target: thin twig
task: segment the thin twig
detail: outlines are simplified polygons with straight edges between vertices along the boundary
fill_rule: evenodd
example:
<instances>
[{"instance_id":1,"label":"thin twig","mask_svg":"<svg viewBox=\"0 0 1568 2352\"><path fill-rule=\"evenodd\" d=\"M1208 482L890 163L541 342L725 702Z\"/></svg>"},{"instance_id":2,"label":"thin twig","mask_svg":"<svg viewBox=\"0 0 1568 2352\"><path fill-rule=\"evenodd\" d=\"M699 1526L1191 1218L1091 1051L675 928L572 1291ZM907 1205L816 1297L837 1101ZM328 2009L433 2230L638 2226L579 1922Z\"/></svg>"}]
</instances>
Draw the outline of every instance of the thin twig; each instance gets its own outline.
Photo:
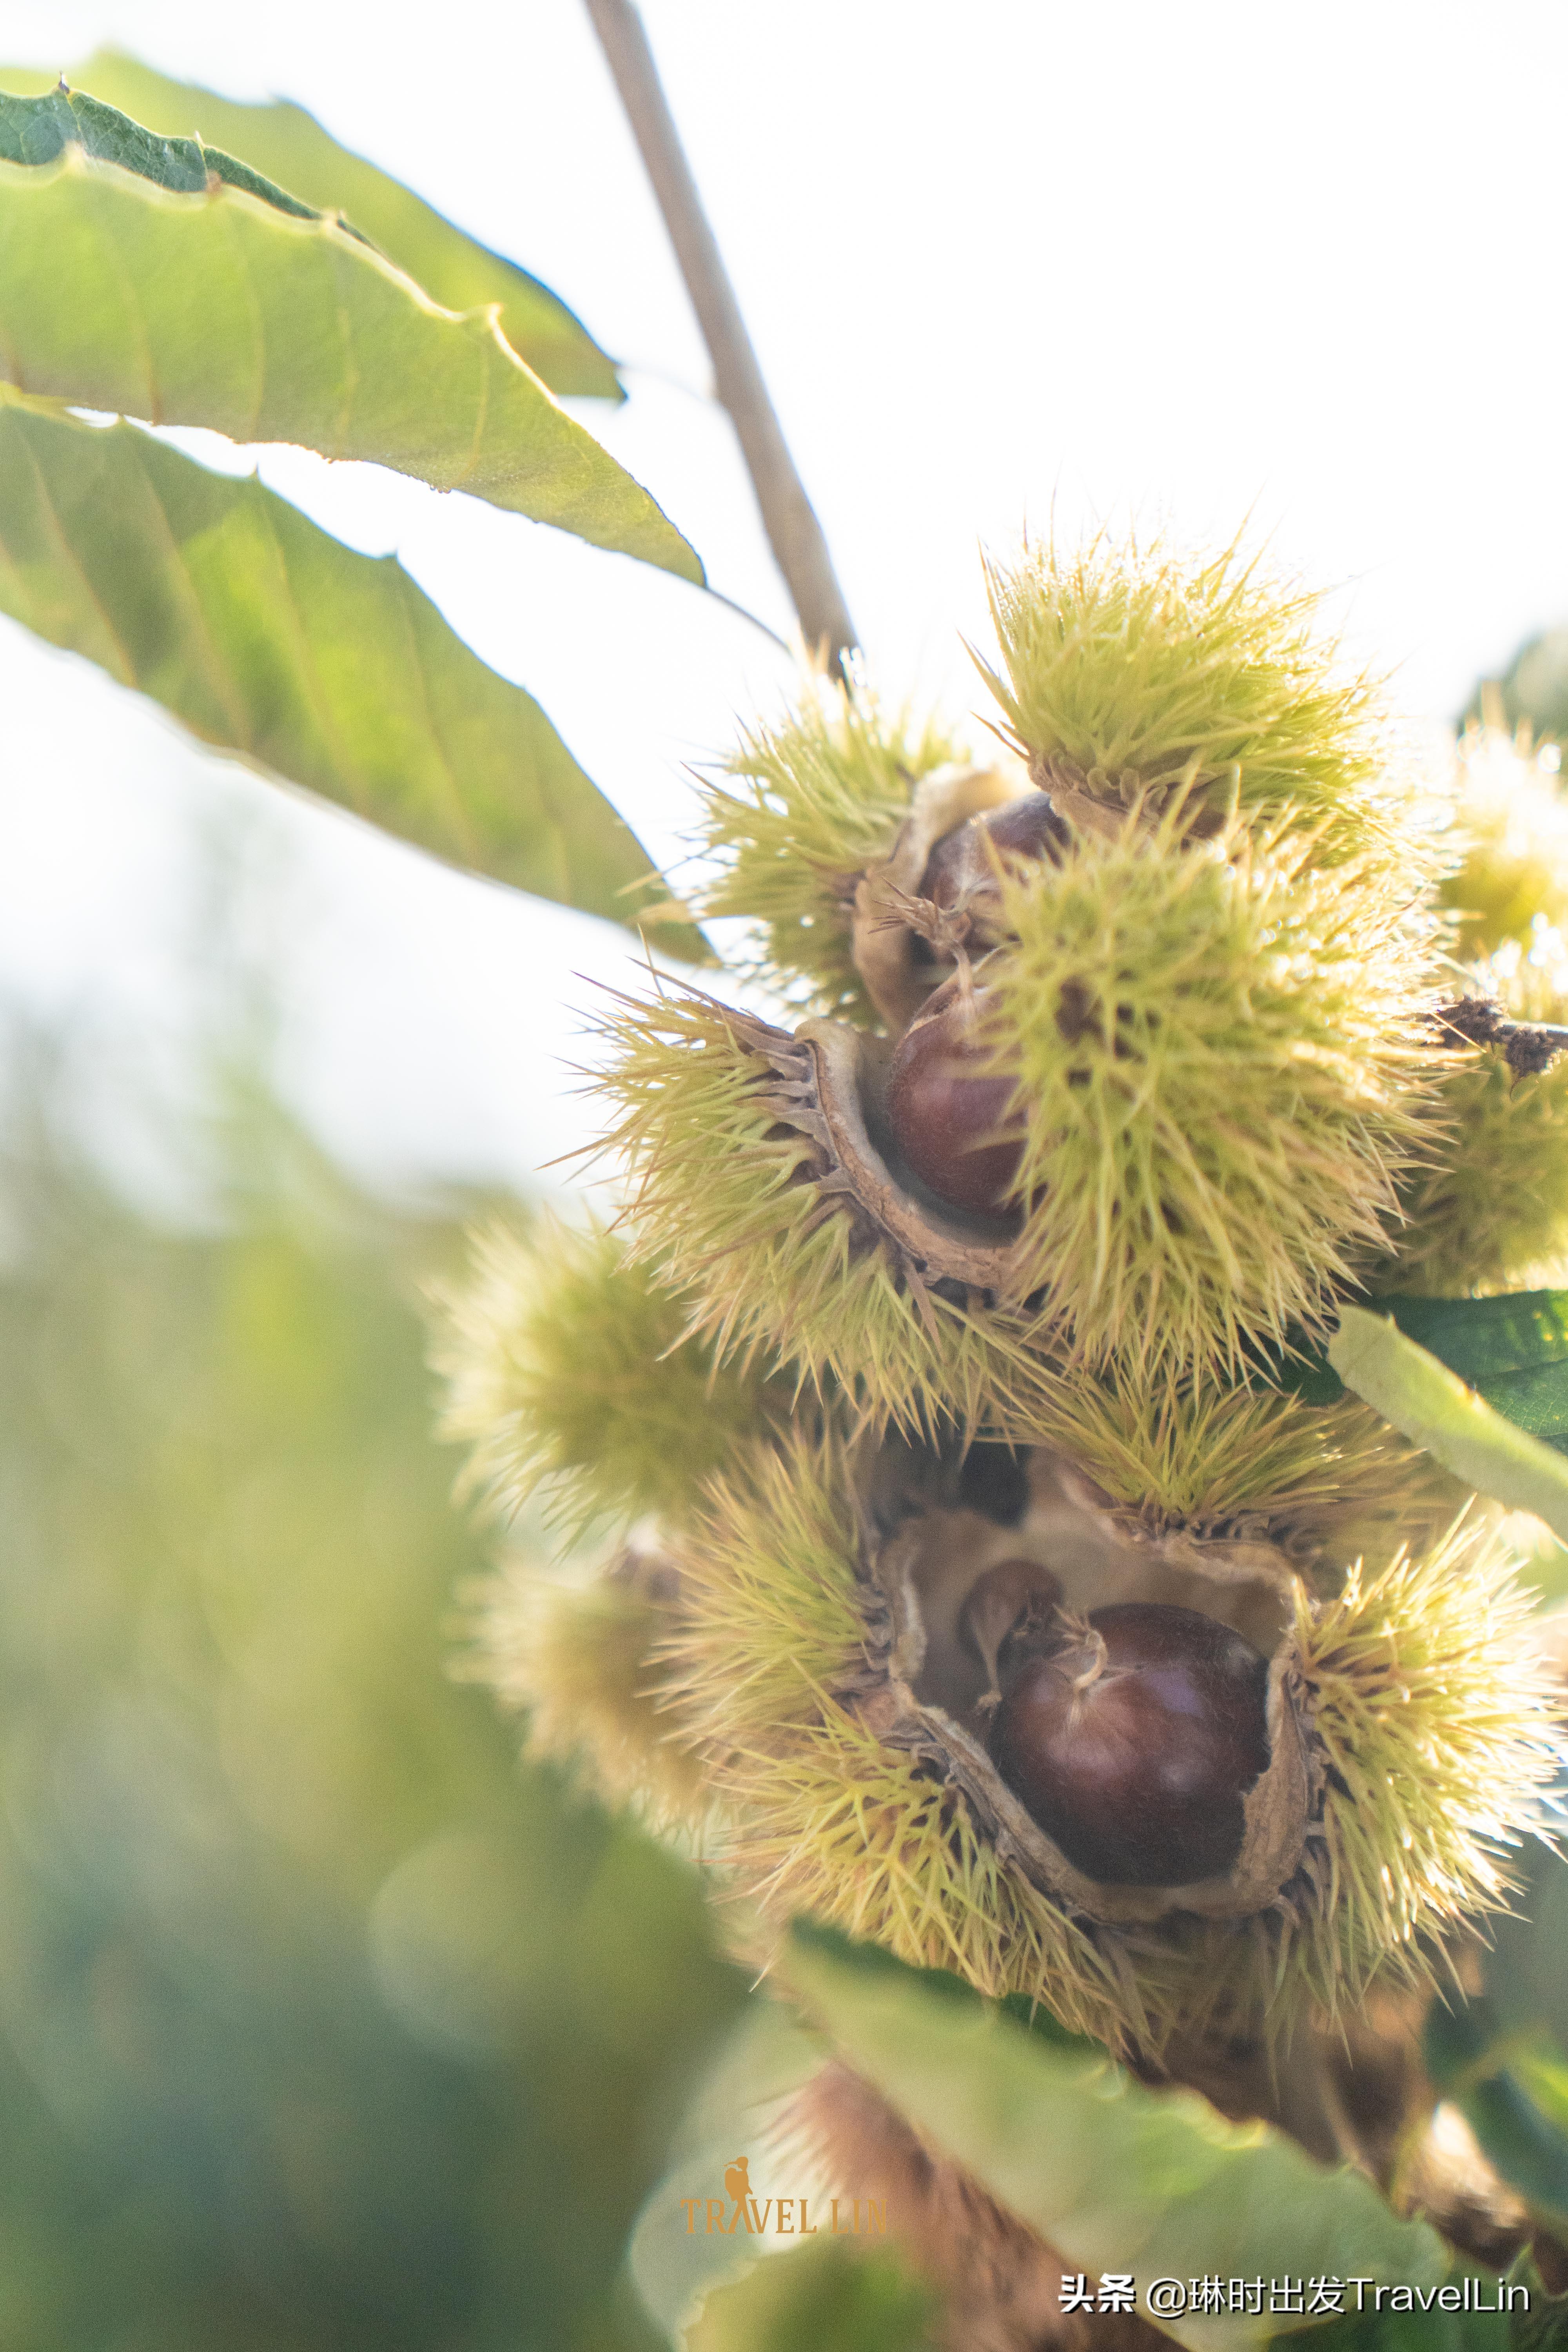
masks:
<instances>
[{"instance_id":1,"label":"thin twig","mask_svg":"<svg viewBox=\"0 0 1568 2352\"><path fill-rule=\"evenodd\" d=\"M1443 1044L1500 1045L1515 1077L1542 1073L1558 1055L1568 1050L1568 1026L1515 1021L1507 1017L1500 1002L1468 996L1438 1009L1430 1016L1439 1029Z\"/></svg>"},{"instance_id":2,"label":"thin twig","mask_svg":"<svg viewBox=\"0 0 1568 2352\"><path fill-rule=\"evenodd\" d=\"M584 0L652 184L710 354L719 400L732 421L751 478L770 546L789 590L806 644L820 652L833 676L844 677L843 656L858 644L822 531L791 456L678 135L638 12L631 0Z\"/></svg>"}]
</instances>

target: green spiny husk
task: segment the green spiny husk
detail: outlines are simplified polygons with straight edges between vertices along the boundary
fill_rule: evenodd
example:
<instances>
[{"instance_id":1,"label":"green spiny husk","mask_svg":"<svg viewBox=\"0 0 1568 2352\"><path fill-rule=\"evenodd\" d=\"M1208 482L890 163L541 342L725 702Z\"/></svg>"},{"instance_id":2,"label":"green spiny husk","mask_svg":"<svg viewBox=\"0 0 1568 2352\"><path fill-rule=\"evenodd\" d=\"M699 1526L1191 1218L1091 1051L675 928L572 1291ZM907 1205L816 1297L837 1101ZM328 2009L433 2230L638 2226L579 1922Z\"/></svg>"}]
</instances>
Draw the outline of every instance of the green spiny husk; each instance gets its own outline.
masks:
<instances>
[{"instance_id":1,"label":"green spiny husk","mask_svg":"<svg viewBox=\"0 0 1568 2352\"><path fill-rule=\"evenodd\" d=\"M683 1612L666 1647L672 1702L701 1750L706 1773L731 1831L714 1852L736 1894L780 1918L800 1909L882 1943L917 1965L954 1969L989 1993L1028 1990L1080 2030L1106 2032L1124 2012L1117 1969L1086 1932L997 1858L960 1801L911 1757L886 1748L844 1694L858 1681L865 1639L853 1561L853 1515L838 1461L802 1444L771 1456L756 1453L714 1487L710 1522L682 1551Z\"/></svg>"},{"instance_id":2,"label":"green spiny husk","mask_svg":"<svg viewBox=\"0 0 1568 2352\"><path fill-rule=\"evenodd\" d=\"M1374 1578L1353 1570L1337 1597L1320 1601L1298 1580L1296 1628L1328 1779L1302 1866L1271 1911L1240 1922L1199 1921L1186 1915L1127 1932L1072 1916L994 1853L955 1787L880 1740L866 1586L857 1573L857 1507L841 1459L805 1445L753 1451L713 1489L710 1517L682 1549L682 1614L667 1647L670 1697L732 1831L721 1855L735 1890L774 1916L803 1910L883 1943L914 1965L954 1969L989 1994L1020 1992L1043 2001L1069 2026L1147 2053L1217 2016L1285 2033L1304 1998L1328 2017L1358 2001L1374 1979L1423 1983L1441 1971L1441 1937L1467 1914L1508 1899L1508 1850L1537 1824L1541 1795L1561 1763L1560 1695L1526 1638L1530 1610L1503 1554L1474 1530L1457 1529L1418 1561L1403 1556Z\"/></svg>"},{"instance_id":3,"label":"green spiny husk","mask_svg":"<svg viewBox=\"0 0 1568 2352\"><path fill-rule=\"evenodd\" d=\"M779 1917L805 1908L994 1992L1025 1991L1077 2028L1147 2055L1187 2030L1346 2011L1374 1980L1424 1986L1456 1922L1508 1897L1509 1859L1561 1757L1551 1685L1522 1636L1527 1606L1479 1512L1465 1534L1436 1533L1453 1490L1358 1404L1312 1407L1255 1384L1258 1351L1312 1336L1369 1271L1430 1292L1542 1277L1568 1241L1558 1169L1568 1066L1514 1083L1497 1056L1444 1048L1427 1013L1458 992L1435 954L1468 909L1481 930L1544 948L1558 880L1469 744L1447 881L1415 905L1442 859L1421 832L1372 693L1313 633L1312 600L1226 555L1196 564L1100 541L1072 562L1036 551L991 579L1006 677L993 678L1019 746L1080 837L1059 864L998 877L1014 938L978 968L993 1005L984 1043L1030 1105L1015 1280L966 1294L951 1274L919 1281L781 1107L758 1022L692 993L609 1017L618 1146L637 1180L633 1268L608 1244L585 1292L534 1265L470 1342L467 1417L483 1475L515 1496L542 1477L577 1517L659 1510L669 1523L670 1593L627 1578L535 1594L491 1644L499 1678L530 1704L539 1751L576 1757L612 1799L650 1783L666 1815L703 1811L736 1894ZM1300 1870L1267 1913L1228 1923L1177 1913L1135 1931L1075 1915L994 1850L963 1789L879 1733L872 1514L843 1446L887 1426L943 1444L930 1494L951 1492L956 1429L1055 1447L1100 1492L1119 1535L1282 1550L1299 1568L1295 1628L1325 1786ZM710 795L706 844L727 866L702 909L763 927L756 971L802 1006L876 1024L853 960L849 914L858 875L893 848L916 781L954 756L938 731L883 721L865 691L826 688L779 728L757 730ZM1542 982L1528 976L1509 1009L1550 1017ZM1533 770L1525 792L1536 814L1556 805Z\"/></svg>"},{"instance_id":4,"label":"green spiny husk","mask_svg":"<svg viewBox=\"0 0 1568 2352\"><path fill-rule=\"evenodd\" d=\"M1140 1511L1152 1523L1182 1522L1200 1534L1253 1520L1293 1558L1323 1556L1345 1564L1363 1549L1386 1558L1419 1526L1436 1530L1451 1521L1468 1492L1356 1399L1318 1406L1270 1389L1205 1385L1163 1379L1120 1383L1087 1377L1058 1382L1042 1395L1036 1433L1078 1465L1116 1504Z\"/></svg>"},{"instance_id":5,"label":"green spiny husk","mask_svg":"<svg viewBox=\"0 0 1568 2352\"><path fill-rule=\"evenodd\" d=\"M1514 1555L1493 1533L1462 1520L1425 1557L1402 1556L1374 1577L1353 1570L1338 1596L1315 1605L1302 1587L1298 1595L1298 1627L1331 1784L1326 1812L1328 1873L1321 1901L1298 1936L1297 1966L1310 1993L1330 2010L1379 1970L1413 1984L1436 1975L1432 1939L1472 1913L1505 1906L1517 1884L1510 1857L1543 1822L1542 1798L1563 1763L1562 1685L1532 1641L1533 1595L1517 1581Z\"/></svg>"},{"instance_id":6,"label":"green spiny husk","mask_svg":"<svg viewBox=\"0 0 1568 2352\"><path fill-rule=\"evenodd\" d=\"M721 860L725 871L699 898L702 918L743 917L762 925L764 946L743 970L778 989L797 1009L875 1022L876 1015L852 960L849 927L856 884L867 865L889 854L919 780L965 754L953 739L932 720L918 724L908 711L887 718L865 688L814 680L796 708L782 722L746 732L725 771L742 789L706 782L700 840L705 850Z\"/></svg>"},{"instance_id":7,"label":"green spiny husk","mask_svg":"<svg viewBox=\"0 0 1568 2352\"><path fill-rule=\"evenodd\" d=\"M1272 580L1235 544L1216 557L1191 560L1161 544L1120 546L1104 532L1074 555L1027 546L1016 565L987 564L991 607L1006 677L981 664L1037 783L1061 782L1117 805L1154 804L1173 792L1185 795L1187 818L1238 808L1247 822L1287 823L1310 834L1320 862L1391 847L1404 829L1402 785L1373 684L1343 672L1337 647L1314 631L1315 597L1296 584Z\"/></svg>"},{"instance_id":8,"label":"green spiny husk","mask_svg":"<svg viewBox=\"0 0 1568 2352\"><path fill-rule=\"evenodd\" d=\"M468 1481L510 1512L539 1493L569 1535L580 1536L597 1519L626 1524L647 1513L679 1526L696 1505L705 1477L726 1463L735 1444L788 1414L791 1389L750 1363L717 1364L712 1349L689 1335L689 1313L652 1265L631 1256L622 1237L595 1226L573 1229L544 1216L527 1234L500 1222L473 1236L468 1280L443 1293L437 1364L449 1384L442 1434L470 1444Z\"/></svg>"},{"instance_id":9,"label":"green spiny husk","mask_svg":"<svg viewBox=\"0 0 1568 2352\"><path fill-rule=\"evenodd\" d=\"M1435 1133L1430 1150L1402 1188L1403 1221L1389 1255L1371 1279L1373 1287L1453 1297L1559 1284L1568 1267L1568 1055L1535 1074L1514 1076L1500 1049L1454 1049L1444 1059L1431 1114ZM1507 951L1471 976L1477 992L1500 998L1512 1019L1559 1024L1568 1021L1567 970L1561 957L1542 968L1526 962L1506 973Z\"/></svg>"},{"instance_id":10,"label":"green spiny husk","mask_svg":"<svg viewBox=\"0 0 1568 2352\"><path fill-rule=\"evenodd\" d=\"M868 1232L843 1194L819 1190L817 1147L798 1129L781 1123L766 1095L773 1070L759 1043L765 1026L709 998L690 993L645 1004L625 998L601 1025L616 1054L601 1084L621 1108L605 1142L633 1171L636 1228L665 1273L691 1297L691 1324L724 1362L780 1359L820 1395L839 1391L846 1409L914 1433L939 1434L944 1427L1010 1434L1028 1422L1040 1381L1049 1380L1049 1324L1035 1314L959 1305L921 1284L876 1234Z\"/></svg>"},{"instance_id":11,"label":"green spiny husk","mask_svg":"<svg viewBox=\"0 0 1568 2352\"><path fill-rule=\"evenodd\" d=\"M509 1568L488 1587L475 1629L484 1677L505 1704L526 1712L525 1749L534 1758L564 1765L594 1794L612 1808L637 1805L658 1824L672 1828L701 1820L709 1806L700 1764L668 1704L668 1675L657 1654L668 1623L668 1600L660 1584L671 1575L661 1564L628 1553L610 1573L584 1585L569 1585L521 1563Z\"/></svg>"},{"instance_id":12,"label":"green spiny husk","mask_svg":"<svg viewBox=\"0 0 1568 2352\"><path fill-rule=\"evenodd\" d=\"M1467 957L1489 956L1511 940L1526 945L1543 924L1561 930L1568 922L1568 804L1562 796L1555 767L1548 768L1519 740L1496 729L1470 727L1457 747L1453 820L1447 841L1456 861L1438 885L1438 902L1459 918L1458 948Z\"/></svg>"},{"instance_id":13,"label":"green spiny husk","mask_svg":"<svg viewBox=\"0 0 1568 2352\"><path fill-rule=\"evenodd\" d=\"M1059 864L1001 882L1011 940L980 968L987 996L979 1034L994 1067L1015 1076L1023 1143L1016 1195L1026 1203L1014 1255L1016 1294L1048 1297L1082 1362L1234 1375L1252 1347L1281 1344L1291 1327L1316 1332L1367 1255L1383 1249L1399 1176L1423 1140L1422 1109L1440 1053L1420 1013L1431 1001L1430 948L1419 923L1400 924L1384 872L1354 860L1313 872L1303 841L1236 835L1178 848L1168 818L1151 835L1131 818L1115 838L1083 836Z\"/></svg>"}]
</instances>

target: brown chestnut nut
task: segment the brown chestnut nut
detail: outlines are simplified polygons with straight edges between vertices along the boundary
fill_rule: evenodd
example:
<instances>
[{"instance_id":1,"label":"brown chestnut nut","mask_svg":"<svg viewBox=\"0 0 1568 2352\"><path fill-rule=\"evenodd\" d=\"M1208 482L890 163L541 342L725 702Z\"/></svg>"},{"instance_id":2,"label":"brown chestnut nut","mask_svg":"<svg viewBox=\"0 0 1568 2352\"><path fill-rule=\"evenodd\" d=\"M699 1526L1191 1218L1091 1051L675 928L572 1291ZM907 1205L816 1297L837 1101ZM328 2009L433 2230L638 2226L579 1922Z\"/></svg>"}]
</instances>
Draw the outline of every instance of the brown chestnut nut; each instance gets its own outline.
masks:
<instances>
[{"instance_id":1,"label":"brown chestnut nut","mask_svg":"<svg viewBox=\"0 0 1568 2352\"><path fill-rule=\"evenodd\" d=\"M893 1051L889 1076L886 1113L906 1165L940 1198L955 1206L993 1215L1005 1211L1017 1181L1022 1143L1014 1109L1016 1087L1011 1077L990 1071L977 1029L987 992L962 973L938 987Z\"/></svg>"},{"instance_id":2,"label":"brown chestnut nut","mask_svg":"<svg viewBox=\"0 0 1568 2352\"><path fill-rule=\"evenodd\" d=\"M1240 1634L1195 1611L1134 1601L1094 1611L1067 1647L1026 1664L1012 1683L997 1714L992 1746L999 1773L1068 1860L1087 1876L1105 1885L1181 1886L1226 1873L1237 1859L1244 1831L1243 1799L1268 1764L1267 1661Z\"/></svg>"},{"instance_id":3,"label":"brown chestnut nut","mask_svg":"<svg viewBox=\"0 0 1568 2352\"><path fill-rule=\"evenodd\" d=\"M1048 1569L1023 1558L1010 1558L987 1568L970 1589L958 1617L959 1641L985 1668L989 1685L981 1706L998 1703L1002 1672L1021 1663L1027 1655L1058 1646L1057 1626L1063 1589L1059 1579Z\"/></svg>"},{"instance_id":4,"label":"brown chestnut nut","mask_svg":"<svg viewBox=\"0 0 1568 2352\"><path fill-rule=\"evenodd\" d=\"M994 893L997 856L1008 862L1035 861L1055 855L1071 836L1047 792L1036 789L977 815L942 837L933 846L919 886L919 893L946 910L973 897Z\"/></svg>"}]
</instances>

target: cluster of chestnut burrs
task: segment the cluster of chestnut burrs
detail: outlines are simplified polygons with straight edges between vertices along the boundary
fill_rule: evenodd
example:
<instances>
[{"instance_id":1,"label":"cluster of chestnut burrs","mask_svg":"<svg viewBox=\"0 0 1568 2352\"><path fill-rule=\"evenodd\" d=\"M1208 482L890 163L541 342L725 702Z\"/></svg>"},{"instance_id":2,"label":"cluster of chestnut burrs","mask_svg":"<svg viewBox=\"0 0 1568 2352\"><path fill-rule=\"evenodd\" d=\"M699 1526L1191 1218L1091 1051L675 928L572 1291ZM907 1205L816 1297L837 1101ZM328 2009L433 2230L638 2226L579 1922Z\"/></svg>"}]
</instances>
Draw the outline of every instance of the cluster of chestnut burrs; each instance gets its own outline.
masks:
<instances>
[{"instance_id":1,"label":"cluster of chestnut burrs","mask_svg":"<svg viewBox=\"0 0 1568 2352\"><path fill-rule=\"evenodd\" d=\"M1076 1868L1101 1885L1173 1886L1224 1876L1244 1842L1244 1800L1268 1766L1268 1660L1236 1630L1194 1609L1152 1600L1118 1602L1079 1615L1065 1608L1061 1580L1042 1562L1012 1557L984 1570L971 1587L957 1618L960 1639L986 1668L986 1746L1003 1780ZM1005 936L1004 873L1070 849L1073 832L1047 791L1037 787L967 819L936 840L914 895L900 894L896 908L917 940L956 970L933 988L892 1051L885 1113L904 1167L946 1206L1001 1219L1016 1215L1022 1150L1013 1075L994 1067L984 1041L984 954ZM1065 1041L1076 1044L1095 1016L1085 989L1068 982L1050 1015Z\"/></svg>"},{"instance_id":2,"label":"cluster of chestnut burrs","mask_svg":"<svg viewBox=\"0 0 1568 2352\"><path fill-rule=\"evenodd\" d=\"M1510 1843L1530 1829L1559 1757L1552 1681L1531 1650L1531 1596L1497 1519L1353 1396L1311 1403L1281 1371L1323 1339L1345 1299L1518 1287L1568 1259L1568 1031L1549 950L1568 903L1568 858L1521 860L1514 815L1555 786L1518 751L1509 823L1495 815L1500 753L1474 739L1448 775L1411 763L1365 679L1347 675L1302 593L1231 551L1205 559L1100 540L1078 552L1035 549L989 574L998 655L984 673L1004 748L979 759L950 733L815 680L784 720L753 730L705 795L702 915L734 954L731 997L668 982L614 1006L595 1074L626 1191L616 1225L489 1237L453 1321L454 1425L509 1500L537 1491L614 1548L602 1578L515 1582L495 1621L499 1678L529 1706L536 1746L588 1758L601 1787L703 1830L739 1939L765 1954L771 1922L812 1913L1145 2054L1212 2030L1276 2033L1386 1982L1424 1983L1467 1918L1508 1897Z\"/></svg>"}]
</instances>

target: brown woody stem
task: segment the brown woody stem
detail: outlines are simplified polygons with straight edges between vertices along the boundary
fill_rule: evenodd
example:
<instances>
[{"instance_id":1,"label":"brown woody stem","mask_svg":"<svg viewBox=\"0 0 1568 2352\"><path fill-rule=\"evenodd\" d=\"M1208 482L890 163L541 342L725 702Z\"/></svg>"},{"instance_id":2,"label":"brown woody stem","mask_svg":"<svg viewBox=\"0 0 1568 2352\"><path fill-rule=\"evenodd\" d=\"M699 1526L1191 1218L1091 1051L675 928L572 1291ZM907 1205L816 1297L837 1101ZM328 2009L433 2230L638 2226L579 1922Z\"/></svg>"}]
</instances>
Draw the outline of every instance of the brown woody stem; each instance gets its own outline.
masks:
<instances>
[{"instance_id":1,"label":"brown woody stem","mask_svg":"<svg viewBox=\"0 0 1568 2352\"><path fill-rule=\"evenodd\" d=\"M710 354L718 399L731 419L752 484L770 546L789 590L803 635L836 678L844 678L844 657L858 644L821 528L790 455L731 286L686 159L638 12L629 0L584 0L649 176Z\"/></svg>"}]
</instances>

